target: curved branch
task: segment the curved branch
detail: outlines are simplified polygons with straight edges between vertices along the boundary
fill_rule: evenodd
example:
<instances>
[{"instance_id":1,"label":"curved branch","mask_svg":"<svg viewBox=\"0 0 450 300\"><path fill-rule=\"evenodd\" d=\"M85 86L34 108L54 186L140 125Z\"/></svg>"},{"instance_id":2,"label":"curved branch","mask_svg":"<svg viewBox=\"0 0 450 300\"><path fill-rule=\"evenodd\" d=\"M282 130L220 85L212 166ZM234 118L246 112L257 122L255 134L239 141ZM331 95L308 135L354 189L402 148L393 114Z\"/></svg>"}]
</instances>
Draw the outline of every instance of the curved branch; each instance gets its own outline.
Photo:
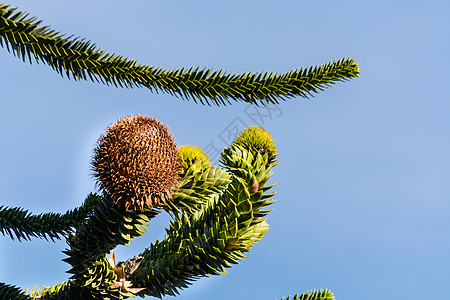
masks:
<instances>
[{"instance_id":1,"label":"curved branch","mask_svg":"<svg viewBox=\"0 0 450 300\"><path fill-rule=\"evenodd\" d=\"M12 208L0 206L0 232L4 235L9 235L13 240L16 236L19 239L29 240L33 237L45 238L45 239L49 238L53 241L61 238L61 236L71 232L73 227L76 227L89 216L93 208L97 205L100 200L100 196L91 193L87 197L85 201L81 207L69 211L64 214L54 213L47 213L36 215L31 215L28 211L21 208Z\"/></svg>"},{"instance_id":2,"label":"curved branch","mask_svg":"<svg viewBox=\"0 0 450 300\"><path fill-rule=\"evenodd\" d=\"M178 294L178 290L186 287L193 281L201 277L226 273L226 269L239 262L257 241L261 239L269 228L263 217L268 213L264 208L272 203L268 198L272 197L274 193L263 194L271 187L265 186L271 174L270 169L272 165L268 163L267 155L253 154L238 146L234 146L223 152L223 158L227 167L230 157L235 161L240 161L240 165L245 167L230 166L235 171L231 182L221 196L217 195L211 196L206 204L199 210L190 215L186 214L172 221L168 230L166 238L153 244L140 255L143 259L137 269L128 277L134 286L147 287L139 295L148 295L159 297ZM259 186L253 191L252 186L256 180Z\"/></svg>"},{"instance_id":3,"label":"curved branch","mask_svg":"<svg viewBox=\"0 0 450 300\"><path fill-rule=\"evenodd\" d=\"M70 78L95 81L118 87L144 87L156 92L161 91L175 96L209 105L224 105L229 104L231 100L266 105L298 96L307 98L329 86L340 81L344 81L359 76L359 68L354 59L343 59L327 63L323 65L306 68L302 68L279 74L267 72L232 74L227 73L223 70L214 71L206 68L182 68L175 70L169 70L140 64L136 61L111 52L106 52L91 42L82 39L69 37L47 26L39 27L42 21L38 21L36 17L29 17L25 12L16 12L16 8L11 8L7 5L0 5L0 45L6 48L24 61L28 58L30 64L33 58L50 66L61 75Z\"/></svg>"}]
</instances>

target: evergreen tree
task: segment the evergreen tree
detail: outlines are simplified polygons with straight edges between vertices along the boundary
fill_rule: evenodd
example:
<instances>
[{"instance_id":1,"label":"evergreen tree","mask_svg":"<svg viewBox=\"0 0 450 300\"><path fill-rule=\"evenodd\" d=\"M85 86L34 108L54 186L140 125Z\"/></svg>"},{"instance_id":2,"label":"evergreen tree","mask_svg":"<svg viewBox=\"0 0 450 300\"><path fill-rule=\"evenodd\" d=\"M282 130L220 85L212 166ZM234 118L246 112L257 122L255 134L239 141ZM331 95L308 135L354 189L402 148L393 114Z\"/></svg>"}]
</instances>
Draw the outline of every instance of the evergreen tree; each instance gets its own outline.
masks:
<instances>
[{"instance_id":1,"label":"evergreen tree","mask_svg":"<svg viewBox=\"0 0 450 300\"><path fill-rule=\"evenodd\" d=\"M176 295L198 278L225 273L226 269L239 262L257 241L269 230L265 218L269 211L266 207L274 202L272 186L267 183L277 162L276 147L269 133L261 127L248 127L221 154L221 167L214 167L205 153L196 146L177 146L166 125L153 118L138 115L124 117L108 127L95 146L92 167L101 194L89 194L81 206L64 214L51 213L34 215L22 208L0 207L0 232L14 239L27 240L35 237L53 240L65 238L68 245L64 261L70 264L70 279L58 285L28 292L11 285L0 283L0 299L121 299L137 296L153 296ZM183 68L171 71L144 65L116 54L103 51L91 42L72 38L41 24L37 19L6 5L0 5L0 45L24 61L44 62L63 76L77 80L89 80L121 87L146 87L152 91L162 91L184 99L209 105L225 105L237 100L260 105L272 105L295 96L308 97L339 81L343 81L359 76L358 64L352 59L344 59L313 67L297 69L281 75L269 72L234 74L207 69ZM123 262L116 263L113 249L119 245L128 245L133 238L143 235L150 220L163 210L173 217L165 238L152 244L141 253ZM292 298L306 300L335 299L328 289L296 295Z\"/></svg>"}]
</instances>

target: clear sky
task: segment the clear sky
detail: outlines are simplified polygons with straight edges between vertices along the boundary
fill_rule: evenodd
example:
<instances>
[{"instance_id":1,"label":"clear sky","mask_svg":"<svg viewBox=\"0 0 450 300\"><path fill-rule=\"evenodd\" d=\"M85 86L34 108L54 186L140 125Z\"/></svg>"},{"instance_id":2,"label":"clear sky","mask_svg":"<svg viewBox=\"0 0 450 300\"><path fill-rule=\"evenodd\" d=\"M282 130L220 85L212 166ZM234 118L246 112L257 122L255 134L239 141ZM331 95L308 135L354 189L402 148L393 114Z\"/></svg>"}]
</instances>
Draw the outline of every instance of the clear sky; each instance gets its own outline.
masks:
<instances>
[{"instance_id":1,"label":"clear sky","mask_svg":"<svg viewBox=\"0 0 450 300\"><path fill-rule=\"evenodd\" d=\"M38 1L25 0L14 3L57 30L93 41L104 49L125 55L142 63L172 69L189 66L222 68L231 72L260 71L284 72L300 67L320 64L345 57L355 58L360 65L361 77L329 88L312 99L295 98L266 110L238 103L225 107L206 107L163 94L154 94L145 89L119 89L89 82L78 82L62 78L47 66L24 63L2 48L0 54L0 205L20 206L34 212L64 212L80 205L88 193L96 189L90 173L90 161L96 140L108 125L124 115L141 114L155 117L169 126L179 144L194 144L204 148L211 143L220 149L230 144L229 128L262 125L271 133L278 147L280 163L274 170L272 181L276 182L277 200L268 219L271 228L243 262L229 270L229 274L200 280L181 294L180 299L274 299L312 289L329 288L341 300L410 299L450 299L447 288L450 281L450 124L449 69L450 1L440 1L178 1L142 0L128 1ZM61 261L65 256L62 252L67 246L64 241L53 243L35 239L30 242L12 242L8 237L0 236L0 281L26 287L53 285L67 279L68 264ZM161 237L169 219L161 214L150 226L148 234L117 250L118 261L141 252L152 241Z\"/></svg>"}]
</instances>

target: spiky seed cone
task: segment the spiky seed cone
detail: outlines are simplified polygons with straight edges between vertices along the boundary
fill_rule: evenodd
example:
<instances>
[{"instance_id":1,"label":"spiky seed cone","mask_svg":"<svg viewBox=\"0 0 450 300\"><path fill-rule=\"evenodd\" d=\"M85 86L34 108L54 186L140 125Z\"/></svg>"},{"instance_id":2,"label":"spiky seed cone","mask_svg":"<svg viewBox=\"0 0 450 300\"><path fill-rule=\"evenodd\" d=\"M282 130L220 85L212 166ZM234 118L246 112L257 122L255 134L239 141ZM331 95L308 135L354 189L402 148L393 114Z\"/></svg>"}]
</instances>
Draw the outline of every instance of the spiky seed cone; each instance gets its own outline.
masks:
<instances>
[{"instance_id":1,"label":"spiky seed cone","mask_svg":"<svg viewBox=\"0 0 450 300\"><path fill-rule=\"evenodd\" d=\"M166 126L157 120L147 116L136 115L123 117L108 127L103 135L99 139L95 149L92 164L94 176L97 180L98 187L116 203L128 210L131 206L132 210L143 209L145 205L149 207L160 207L171 200L171 189L175 187L180 180L179 175L182 170L181 161L174 138Z\"/></svg>"},{"instance_id":2,"label":"spiky seed cone","mask_svg":"<svg viewBox=\"0 0 450 300\"><path fill-rule=\"evenodd\" d=\"M190 145L182 145L178 150L181 156L183 162L183 166L186 170L187 169L194 164L199 161L203 164L211 165L210 164L210 160L206 153L203 150L196 146Z\"/></svg>"},{"instance_id":3,"label":"spiky seed cone","mask_svg":"<svg viewBox=\"0 0 450 300\"><path fill-rule=\"evenodd\" d=\"M277 156L277 152L275 144L270 134L264 128L257 126L252 126L243 130L235 140L233 144L239 145L250 151L256 151L263 155L267 153L268 157L268 163L271 164L276 162Z\"/></svg>"}]
</instances>

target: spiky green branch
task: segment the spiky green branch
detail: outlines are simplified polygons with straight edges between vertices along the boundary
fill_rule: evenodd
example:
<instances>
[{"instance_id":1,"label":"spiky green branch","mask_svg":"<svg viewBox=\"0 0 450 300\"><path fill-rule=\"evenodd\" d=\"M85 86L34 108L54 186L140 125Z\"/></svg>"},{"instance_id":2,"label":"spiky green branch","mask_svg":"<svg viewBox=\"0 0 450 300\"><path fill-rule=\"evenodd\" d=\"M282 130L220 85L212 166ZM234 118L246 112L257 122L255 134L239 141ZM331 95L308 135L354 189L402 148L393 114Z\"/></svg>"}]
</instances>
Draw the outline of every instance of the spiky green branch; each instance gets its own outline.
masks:
<instances>
[{"instance_id":1,"label":"spiky green branch","mask_svg":"<svg viewBox=\"0 0 450 300\"><path fill-rule=\"evenodd\" d=\"M95 81L118 87L144 87L156 92L161 91L172 95L203 104L225 105L232 101L241 101L264 105L299 96L307 98L329 86L337 82L347 80L359 76L359 68L354 59L343 59L327 63L323 65L306 68L302 68L279 74L268 72L232 74L219 70L192 68L182 68L175 70L171 70L140 64L136 61L114 53L103 51L93 43L76 38L69 37L47 26L39 27L42 21L38 21L36 17L29 17L27 13L19 12L7 5L0 5L0 45L23 60L42 62L50 66L61 75L70 78Z\"/></svg>"},{"instance_id":2,"label":"spiky green branch","mask_svg":"<svg viewBox=\"0 0 450 300\"><path fill-rule=\"evenodd\" d=\"M191 214L185 214L180 218L172 221L166 237L163 241L154 243L140 255L144 258L137 270L129 277L133 285L148 287L139 294L159 297L178 294L178 290L186 287L195 280L201 277L226 273L225 269L237 264L251 248L267 231L268 227L263 218L268 211L263 209L272 203L268 198L272 197L274 193L263 193L269 190L271 186L265 186L270 176L270 169L274 164L268 164L268 155L263 156L258 153L250 153L237 145L225 150L222 157L225 165L235 169L237 175L232 176L232 181L221 196L213 195L201 209ZM248 191L256 180L258 183L258 190ZM240 161L242 166L246 166L245 171L242 167L232 166L235 161Z\"/></svg>"},{"instance_id":3,"label":"spiky green branch","mask_svg":"<svg viewBox=\"0 0 450 300\"><path fill-rule=\"evenodd\" d=\"M19 210L11 215L15 216L16 226L0 222L5 229L16 230L18 237L25 238L34 235L40 237L54 237L74 226L76 232L71 231L66 240L70 248L62 252L68 256L63 260L71 265L68 273L73 275L66 281L51 287L42 287L29 293L13 286L0 283L0 298L29 300L120 299L147 295L158 297L177 294L198 278L226 273L226 269L238 263L245 258L244 254L264 236L268 229L265 218L269 211L267 207L274 202L271 186L267 184L272 174L271 170L277 163L276 147L270 135L265 129L256 126L245 129L236 139L233 144L222 152L221 161L223 168L210 166L210 161L190 147L187 151L174 152L183 164L182 179L171 189L172 197L170 205L163 202L155 202L155 206L138 207L130 210L107 193L102 196L90 194L81 209L70 211L64 215L52 215L28 216L26 211ZM163 240L157 241L139 255L123 263L116 264L115 259L106 255L119 245L128 245L133 238L143 235L147 230L144 226L163 209L170 211L173 218ZM293 300L334 300L333 294L327 290L293 296ZM40 222L50 220L47 228Z\"/></svg>"},{"instance_id":4,"label":"spiky green branch","mask_svg":"<svg viewBox=\"0 0 450 300\"><path fill-rule=\"evenodd\" d=\"M0 299L5 299L24 300L30 300L30 297L27 295L20 288L0 282Z\"/></svg>"},{"instance_id":5,"label":"spiky green branch","mask_svg":"<svg viewBox=\"0 0 450 300\"><path fill-rule=\"evenodd\" d=\"M267 231L268 226L262 218L269 212L263 209L274 201L268 200L274 193L266 193L271 186L265 186L270 176L270 169L274 164L268 164L268 155L263 156L256 151L252 154L241 147L236 145L223 152L223 163L235 174L231 178L223 169L195 164L185 171L178 192L174 193L174 206L186 212L172 221L166 237L162 242L158 241L140 255L144 258L139 267L128 279L137 287L146 287L138 294L160 297L164 295L173 295L199 277L226 273L225 269L239 262L250 249ZM116 277L104 254L120 244L127 244L129 240L144 233L144 224L157 213L151 210L144 213L118 211L112 202L106 199L98 204L89 220L80 225L75 235L68 240L70 249L64 252L70 257L63 259L72 265L72 278L66 283L50 288L43 289L39 295L44 299L70 299L87 297L104 299L134 296L109 289ZM196 209L184 210L188 194L204 199L204 204ZM249 187L258 180L258 189L250 192ZM225 191L220 197L217 193L226 187Z\"/></svg>"},{"instance_id":6,"label":"spiky green branch","mask_svg":"<svg viewBox=\"0 0 450 300\"><path fill-rule=\"evenodd\" d=\"M322 290L310 292L308 291L300 295L294 295L291 299L291 296L281 298L281 300L335 300L334 294L328 290ZM13 286L0 283L0 299L9 300L32 300L32 297L28 296L22 291L18 288ZM52 299L44 296L40 299ZM58 298L60 299L70 299L68 298ZM57 299L57 298L53 298L53 299Z\"/></svg>"},{"instance_id":7,"label":"spiky green branch","mask_svg":"<svg viewBox=\"0 0 450 300\"><path fill-rule=\"evenodd\" d=\"M98 204L100 197L94 194L89 194L84 203L81 207L69 211L64 214L54 213L46 213L37 215L33 215L26 210L19 208L12 208L0 206L0 232L10 236L13 240L15 235L20 241L20 239L29 240L33 237L49 238L53 241L61 238L61 236L66 234L88 217L94 207Z\"/></svg>"},{"instance_id":8,"label":"spiky green branch","mask_svg":"<svg viewBox=\"0 0 450 300\"><path fill-rule=\"evenodd\" d=\"M181 211L191 214L201 209L202 206L206 204L208 199L213 195L223 190L230 182L230 175L225 170L197 162L185 170L183 174L181 174L182 180L178 186L177 191L173 192L173 201L167 205L166 209L176 214Z\"/></svg>"},{"instance_id":9,"label":"spiky green branch","mask_svg":"<svg viewBox=\"0 0 450 300\"><path fill-rule=\"evenodd\" d=\"M71 280L76 289L71 292L81 299L88 298L103 299L106 297L120 296L119 291L111 291L109 289L116 277L105 255L119 245L128 245L133 238L143 235L147 230L145 226L150 219L157 215L158 211L151 209L140 212L131 212L120 211L112 202L105 199L95 208L94 215L85 223L78 228L75 236L71 237L68 241L70 249L62 252L70 256L63 260L67 262L73 267L67 272L73 274Z\"/></svg>"},{"instance_id":10,"label":"spiky green branch","mask_svg":"<svg viewBox=\"0 0 450 300\"><path fill-rule=\"evenodd\" d=\"M289 296L285 299L284 297L280 299L283 300L335 300L334 294L329 290L318 290L320 291L316 291L310 292L308 291L300 295L296 294L291 299L291 296Z\"/></svg>"}]
</instances>

